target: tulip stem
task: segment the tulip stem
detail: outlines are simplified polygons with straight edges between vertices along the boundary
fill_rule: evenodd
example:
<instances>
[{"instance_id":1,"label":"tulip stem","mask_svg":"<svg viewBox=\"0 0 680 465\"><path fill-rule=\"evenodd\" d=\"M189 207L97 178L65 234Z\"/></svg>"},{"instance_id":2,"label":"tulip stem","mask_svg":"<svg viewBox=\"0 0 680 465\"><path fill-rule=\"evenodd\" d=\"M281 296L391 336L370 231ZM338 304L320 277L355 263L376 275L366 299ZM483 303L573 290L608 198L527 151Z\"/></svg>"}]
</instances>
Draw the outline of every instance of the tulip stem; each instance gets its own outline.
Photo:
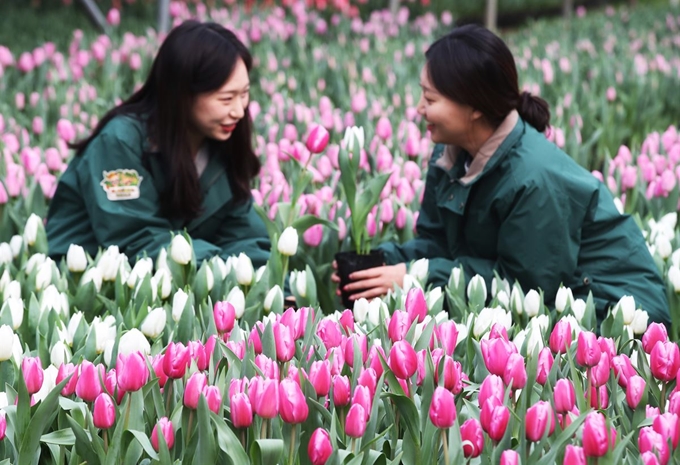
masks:
<instances>
[{"instance_id":1,"label":"tulip stem","mask_svg":"<svg viewBox=\"0 0 680 465\"><path fill-rule=\"evenodd\" d=\"M441 439L443 444L444 460L444 465L448 465L449 462L448 457L448 446L446 433L446 429L441 429Z\"/></svg>"},{"instance_id":2,"label":"tulip stem","mask_svg":"<svg viewBox=\"0 0 680 465\"><path fill-rule=\"evenodd\" d=\"M187 429L187 443L190 438L192 429L193 417L194 412L192 409L189 414L189 417Z\"/></svg>"},{"instance_id":3,"label":"tulip stem","mask_svg":"<svg viewBox=\"0 0 680 465\"><path fill-rule=\"evenodd\" d=\"M245 450L247 450L246 445L246 433L245 429L241 429L240 439L241 439L242 446L243 446Z\"/></svg>"},{"instance_id":4,"label":"tulip stem","mask_svg":"<svg viewBox=\"0 0 680 465\"><path fill-rule=\"evenodd\" d=\"M283 265L281 283L281 289L285 289L285 279L287 274L288 268L288 263L289 259L287 256L283 256Z\"/></svg>"},{"instance_id":5,"label":"tulip stem","mask_svg":"<svg viewBox=\"0 0 680 465\"><path fill-rule=\"evenodd\" d=\"M289 465L293 465L294 463L294 453L295 449L296 433L296 425L293 425L291 431L291 440L289 452L289 462L288 460Z\"/></svg>"},{"instance_id":6,"label":"tulip stem","mask_svg":"<svg viewBox=\"0 0 680 465\"><path fill-rule=\"evenodd\" d=\"M665 403L666 391L667 383L663 381L660 396L660 401L659 403L660 413L664 413L665 409Z\"/></svg>"},{"instance_id":7,"label":"tulip stem","mask_svg":"<svg viewBox=\"0 0 680 465\"><path fill-rule=\"evenodd\" d=\"M168 415L170 411L172 394L173 380L172 378L168 378L166 382L166 398L167 396L166 403L166 415Z\"/></svg>"},{"instance_id":8,"label":"tulip stem","mask_svg":"<svg viewBox=\"0 0 680 465\"><path fill-rule=\"evenodd\" d=\"M267 436L267 421L269 420L263 419L261 427L260 439L265 439Z\"/></svg>"},{"instance_id":9,"label":"tulip stem","mask_svg":"<svg viewBox=\"0 0 680 465\"><path fill-rule=\"evenodd\" d=\"M103 431L104 439L104 452L107 453L108 451L108 434L107 430L105 430Z\"/></svg>"},{"instance_id":10,"label":"tulip stem","mask_svg":"<svg viewBox=\"0 0 680 465\"><path fill-rule=\"evenodd\" d=\"M592 383L592 368L588 368L587 372L588 384L587 406L588 408L592 405L591 398L593 394ZM596 405L597 403L597 398L596 400Z\"/></svg>"},{"instance_id":11,"label":"tulip stem","mask_svg":"<svg viewBox=\"0 0 680 465\"><path fill-rule=\"evenodd\" d=\"M356 438L352 438L351 444L351 448L352 454L355 454L356 442Z\"/></svg>"},{"instance_id":12,"label":"tulip stem","mask_svg":"<svg viewBox=\"0 0 680 465\"><path fill-rule=\"evenodd\" d=\"M128 404L127 404L125 417L124 424L124 430L128 430L129 418L131 409L132 397L133 392L130 392L128 396Z\"/></svg>"}]
</instances>

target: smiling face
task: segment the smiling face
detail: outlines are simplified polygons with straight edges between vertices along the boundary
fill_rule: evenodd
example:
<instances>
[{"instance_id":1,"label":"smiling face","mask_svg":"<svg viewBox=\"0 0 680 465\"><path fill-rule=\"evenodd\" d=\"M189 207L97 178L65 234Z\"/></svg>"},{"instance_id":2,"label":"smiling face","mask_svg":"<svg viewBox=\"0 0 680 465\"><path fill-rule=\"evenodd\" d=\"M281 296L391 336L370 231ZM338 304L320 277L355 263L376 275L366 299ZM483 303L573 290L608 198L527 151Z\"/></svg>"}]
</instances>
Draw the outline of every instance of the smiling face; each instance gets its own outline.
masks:
<instances>
[{"instance_id":1,"label":"smiling face","mask_svg":"<svg viewBox=\"0 0 680 465\"><path fill-rule=\"evenodd\" d=\"M238 122L244 117L249 101L249 91L250 83L247 69L243 61L239 59L235 65L233 72L224 84L217 90L197 95L194 100L191 113L191 122L192 126L191 137L195 151L205 138L224 141L230 138Z\"/></svg>"},{"instance_id":2,"label":"smiling face","mask_svg":"<svg viewBox=\"0 0 680 465\"><path fill-rule=\"evenodd\" d=\"M417 109L419 113L427 121L427 128L433 142L460 146L466 148L473 142L474 123L481 118L481 113L469 106L457 103L441 94L436 90L429 77L427 66L424 66L421 75L420 85L422 89L422 93Z\"/></svg>"}]
</instances>

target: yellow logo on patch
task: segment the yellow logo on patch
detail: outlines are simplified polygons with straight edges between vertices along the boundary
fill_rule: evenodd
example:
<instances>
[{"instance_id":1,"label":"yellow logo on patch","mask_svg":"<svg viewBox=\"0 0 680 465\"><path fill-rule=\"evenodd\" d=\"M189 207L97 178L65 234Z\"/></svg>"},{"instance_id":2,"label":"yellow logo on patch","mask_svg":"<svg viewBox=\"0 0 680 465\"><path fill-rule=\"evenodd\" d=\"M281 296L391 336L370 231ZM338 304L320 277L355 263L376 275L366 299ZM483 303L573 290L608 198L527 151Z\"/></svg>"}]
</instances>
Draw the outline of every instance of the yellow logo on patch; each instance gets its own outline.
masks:
<instances>
[{"instance_id":1,"label":"yellow logo on patch","mask_svg":"<svg viewBox=\"0 0 680 465\"><path fill-rule=\"evenodd\" d=\"M108 200L112 201L136 199L140 197L140 185L143 179L135 169L118 169L111 171L103 171L103 179L100 184L106 193Z\"/></svg>"}]
</instances>

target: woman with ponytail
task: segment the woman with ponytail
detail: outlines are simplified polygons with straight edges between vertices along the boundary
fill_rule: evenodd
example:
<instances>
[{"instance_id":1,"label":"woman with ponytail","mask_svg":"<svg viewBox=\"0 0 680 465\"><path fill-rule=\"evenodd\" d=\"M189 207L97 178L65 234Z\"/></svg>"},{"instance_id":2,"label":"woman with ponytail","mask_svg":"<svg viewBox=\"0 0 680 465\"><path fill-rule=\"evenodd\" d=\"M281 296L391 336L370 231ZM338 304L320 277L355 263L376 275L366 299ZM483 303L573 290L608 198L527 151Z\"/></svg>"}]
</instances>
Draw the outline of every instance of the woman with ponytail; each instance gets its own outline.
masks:
<instances>
[{"instance_id":1,"label":"woman with ponytail","mask_svg":"<svg viewBox=\"0 0 680 465\"><path fill-rule=\"evenodd\" d=\"M670 318L664 284L638 227L630 216L620 214L607 188L545 137L550 117L548 104L539 97L520 91L514 59L506 44L489 30L479 26L467 25L456 29L433 44L426 53L426 63L421 74L422 94L418 109L436 146L429 165L424 196L417 223L417 238L400 245L389 243L382 245L388 265L354 273L344 289L353 291L352 299L376 297L403 283L407 262L422 258L429 259L428 285L445 286L453 269L462 266L467 279L477 274L484 277L489 288L495 273L512 283L517 281L524 290L542 289L546 304L553 305L560 284L571 288L575 298L587 299L592 292L599 322L623 295L633 295L638 307L648 312L650 320L669 324Z\"/></svg>"},{"instance_id":2,"label":"woman with ponytail","mask_svg":"<svg viewBox=\"0 0 680 465\"><path fill-rule=\"evenodd\" d=\"M171 235L185 231L191 236L197 261L217 255L225 257L243 252L251 258L254 266L264 265L269 257L269 239L263 223L252 208L251 181L259 173L260 163L253 149L252 124L248 108L252 58L247 48L232 32L217 24L187 21L170 32L161 46L144 85L130 97L105 115L89 137L73 145L76 153L60 180L49 210L46 228L50 255L57 258L66 255L71 242L82 246L94 257L99 248L115 245L132 259L141 255L155 257L171 240Z\"/></svg>"}]
</instances>

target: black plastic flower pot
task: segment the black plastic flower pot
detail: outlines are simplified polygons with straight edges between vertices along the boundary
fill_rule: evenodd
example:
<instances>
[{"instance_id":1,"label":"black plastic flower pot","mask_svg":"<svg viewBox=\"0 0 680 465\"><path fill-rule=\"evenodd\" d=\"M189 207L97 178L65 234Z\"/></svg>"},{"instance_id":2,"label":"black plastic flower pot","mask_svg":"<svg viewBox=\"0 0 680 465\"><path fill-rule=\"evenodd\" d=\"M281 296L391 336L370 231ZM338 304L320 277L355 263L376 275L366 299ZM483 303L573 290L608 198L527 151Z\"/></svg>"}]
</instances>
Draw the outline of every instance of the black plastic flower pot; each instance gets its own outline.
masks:
<instances>
[{"instance_id":1,"label":"black plastic flower pot","mask_svg":"<svg viewBox=\"0 0 680 465\"><path fill-rule=\"evenodd\" d=\"M384 265L384 255L382 250L375 250L367 254L358 254L355 252L340 252L335 255L335 259L338 267L338 274L341 280L340 285L343 305L349 309L353 308L353 301L349 300L349 296L357 292L356 290L349 292L342 290L346 284L350 283L349 275L353 272L382 266Z\"/></svg>"}]
</instances>

